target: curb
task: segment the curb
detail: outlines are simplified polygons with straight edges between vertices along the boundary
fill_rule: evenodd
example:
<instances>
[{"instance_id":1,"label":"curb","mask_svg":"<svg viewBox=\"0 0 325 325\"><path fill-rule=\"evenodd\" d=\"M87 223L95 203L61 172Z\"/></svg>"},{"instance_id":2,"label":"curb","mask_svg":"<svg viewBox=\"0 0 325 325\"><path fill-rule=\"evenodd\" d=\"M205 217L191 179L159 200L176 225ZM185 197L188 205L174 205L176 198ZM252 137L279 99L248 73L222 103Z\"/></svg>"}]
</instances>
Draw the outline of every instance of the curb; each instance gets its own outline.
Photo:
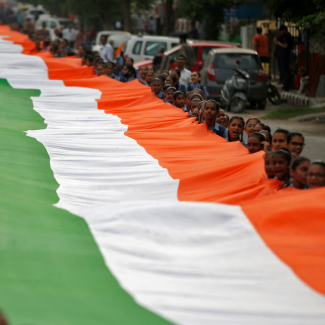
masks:
<instances>
[{"instance_id":1,"label":"curb","mask_svg":"<svg viewBox=\"0 0 325 325\"><path fill-rule=\"evenodd\" d=\"M287 102L296 106L301 106L306 107L310 106L310 99L302 95L294 94L293 94L289 92L280 92L282 100L286 100Z\"/></svg>"}]
</instances>

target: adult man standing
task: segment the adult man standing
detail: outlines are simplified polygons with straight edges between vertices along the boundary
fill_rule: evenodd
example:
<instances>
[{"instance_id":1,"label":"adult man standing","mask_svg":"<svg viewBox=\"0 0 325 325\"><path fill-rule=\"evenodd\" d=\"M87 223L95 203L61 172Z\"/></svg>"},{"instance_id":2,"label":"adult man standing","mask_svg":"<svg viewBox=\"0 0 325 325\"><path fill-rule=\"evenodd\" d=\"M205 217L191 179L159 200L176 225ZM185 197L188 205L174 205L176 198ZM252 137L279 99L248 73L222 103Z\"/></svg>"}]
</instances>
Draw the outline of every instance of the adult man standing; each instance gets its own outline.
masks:
<instances>
[{"instance_id":1,"label":"adult man standing","mask_svg":"<svg viewBox=\"0 0 325 325\"><path fill-rule=\"evenodd\" d=\"M291 75L290 66L291 51L292 47L293 39L286 26L284 25L283 25L279 27L280 35L282 35L281 41L274 39L274 44L279 46L280 48L279 54L281 62L283 75L283 90L288 91L290 90L290 73Z\"/></svg>"},{"instance_id":2,"label":"adult man standing","mask_svg":"<svg viewBox=\"0 0 325 325\"><path fill-rule=\"evenodd\" d=\"M104 63L111 62L112 62L114 58L113 57L113 47L108 43L107 42L107 36L103 35L101 37L101 42L103 46L102 53L101 51L101 56L104 62Z\"/></svg>"},{"instance_id":3,"label":"adult man standing","mask_svg":"<svg viewBox=\"0 0 325 325\"><path fill-rule=\"evenodd\" d=\"M256 29L256 33L257 33L254 37L252 42L254 49L258 54L260 56L262 64L263 63L269 63L269 41L267 36L262 34L262 29L261 27L257 27Z\"/></svg>"},{"instance_id":4,"label":"adult man standing","mask_svg":"<svg viewBox=\"0 0 325 325\"><path fill-rule=\"evenodd\" d=\"M195 59L195 55L193 50L191 46L187 44L187 36L186 34L183 34L179 35L179 40L181 45L180 54L181 55L185 56L186 60L186 70L187 68L190 72Z\"/></svg>"},{"instance_id":5,"label":"adult man standing","mask_svg":"<svg viewBox=\"0 0 325 325\"><path fill-rule=\"evenodd\" d=\"M62 33L63 33L63 38L67 40L68 40L70 48L74 49L74 44L76 36L76 32L74 28L73 27L73 23L69 23L69 24L68 28L64 29Z\"/></svg>"},{"instance_id":6,"label":"adult man standing","mask_svg":"<svg viewBox=\"0 0 325 325\"><path fill-rule=\"evenodd\" d=\"M188 86L191 80L191 71L185 68L187 59L183 54L179 54L176 61L177 66L181 73L181 75L179 79L179 83L184 85L187 86Z\"/></svg>"}]
</instances>

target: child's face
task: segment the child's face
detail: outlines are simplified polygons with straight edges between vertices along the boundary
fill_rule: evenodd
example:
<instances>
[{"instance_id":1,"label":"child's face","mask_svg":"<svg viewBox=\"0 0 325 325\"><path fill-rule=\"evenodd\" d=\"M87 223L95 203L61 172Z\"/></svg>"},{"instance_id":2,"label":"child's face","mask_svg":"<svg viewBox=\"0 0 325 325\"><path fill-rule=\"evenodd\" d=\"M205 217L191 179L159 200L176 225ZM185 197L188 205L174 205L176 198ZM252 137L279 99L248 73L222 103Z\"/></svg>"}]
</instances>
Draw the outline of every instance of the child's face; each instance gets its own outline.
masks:
<instances>
[{"instance_id":1,"label":"child's face","mask_svg":"<svg viewBox=\"0 0 325 325\"><path fill-rule=\"evenodd\" d=\"M267 178L274 178L274 176L272 168L272 156L271 154L267 154L265 158L265 171L267 175Z\"/></svg>"},{"instance_id":2,"label":"child's face","mask_svg":"<svg viewBox=\"0 0 325 325\"><path fill-rule=\"evenodd\" d=\"M196 85L197 84L198 84L201 78L200 78L196 72L193 72L191 75L191 79L192 83Z\"/></svg>"},{"instance_id":3,"label":"child's face","mask_svg":"<svg viewBox=\"0 0 325 325\"><path fill-rule=\"evenodd\" d=\"M227 116L225 114L224 110L220 109L217 115L216 122L220 125L226 127L227 127L228 123Z\"/></svg>"},{"instance_id":4,"label":"child's face","mask_svg":"<svg viewBox=\"0 0 325 325\"><path fill-rule=\"evenodd\" d=\"M198 108L199 102L197 101L195 101L191 103L191 107L192 113L194 109Z\"/></svg>"},{"instance_id":5,"label":"child's face","mask_svg":"<svg viewBox=\"0 0 325 325\"><path fill-rule=\"evenodd\" d=\"M229 126L228 127L228 131L232 141L237 141L242 133L244 128L243 122L239 119L233 119Z\"/></svg>"},{"instance_id":6,"label":"child's face","mask_svg":"<svg viewBox=\"0 0 325 325\"><path fill-rule=\"evenodd\" d=\"M248 138L247 147L250 153L250 154L255 153L259 151L263 150L263 145L259 139L257 137L253 136L253 137Z\"/></svg>"},{"instance_id":7,"label":"child's face","mask_svg":"<svg viewBox=\"0 0 325 325\"><path fill-rule=\"evenodd\" d=\"M294 154L297 156L299 156L301 153L303 149L304 143L304 137L300 136L297 135L297 136L292 137L290 141L287 145L289 152Z\"/></svg>"},{"instance_id":8,"label":"child's face","mask_svg":"<svg viewBox=\"0 0 325 325\"><path fill-rule=\"evenodd\" d=\"M191 103L190 98L191 94L190 94L188 95L187 95L185 99L185 103L188 109L190 108Z\"/></svg>"},{"instance_id":9,"label":"child's face","mask_svg":"<svg viewBox=\"0 0 325 325\"><path fill-rule=\"evenodd\" d=\"M153 72L154 72L153 66L151 65L149 66L148 67L148 71Z\"/></svg>"},{"instance_id":10,"label":"child's face","mask_svg":"<svg viewBox=\"0 0 325 325\"><path fill-rule=\"evenodd\" d=\"M152 72L148 72L146 75L146 79L145 79L148 84L151 85L151 83L153 79L153 73Z\"/></svg>"},{"instance_id":11,"label":"child's face","mask_svg":"<svg viewBox=\"0 0 325 325\"><path fill-rule=\"evenodd\" d=\"M174 76L177 78L177 84L179 81L179 77L176 71L171 71L171 74L169 75Z\"/></svg>"},{"instance_id":12,"label":"child's face","mask_svg":"<svg viewBox=\"0 0 325 325\"><path fill-rule=\"evenodd\" d=\"M325 171L324 167L320 165L315 164L310 166L308 171L307 178L307 183L310 188L316 188L320 187L325 186Z\"/></svg>"},{"instance_id":13,"label":"child's face","mask_svg":"<svg viewBox=\"0 0 325 325\"><path fill-rule=\"evenodd\" d=\"M140 68L139 73L141 78L144 79L145 79L147 70L147 67L144 66Z\"/></svg>"},{"instance_id":14,"label":"child's face","mask_svg":"<svg viewBox=\"0 0 325 325\"><path fill-rule=\"evenodd\" d=\"M171 103L173 103L173 98L174 90L171 90L167 91L166 95L166 99Z\"/></svg>"},{"instance_id":15,"label":"child's face","mask_svg":"<svg viewBox=\"0 0 325 325\"><path fill-rule=\"evenodd\" d=\"M192 96L191 100L195 99L199 99L201 101L202 100L200 96L198 95L192 95ZM194 91L193 90L193 92L194 92Z\"/></svg>"},{"instance_id":16,"label":"child's face","mask_svg":"<svg viewBox=\"0 0 325 325\"><path fill-rule=\"evenodd\" d=\"M97 68L97 72L98 76L104 75L105 74L105 70L103 66L101 65L100 64Z\"/></svg>"},{"instance_id":17,"label":"child's face","mask_svg":"<svg viewBox=\"0 0 325 325\"><path fill-rule=\"evenodd\" d=\"M215 123L216 118L217 114L217 108L215 103L211 102L207 102L205 105L204 109L204 113L203 113L206 122L211 122Z\"/></svg>"},{"instance_id":18,"label":"child's face","mask_svg":"<svg viewBox=\"0 0 325 325\"><path fill-rule=\"evenodd\" d=\"M253 132L257 132L259 131L254 131L254 127L260 122L254 119L251 120L250 119L245 127L245 133L246 131L248 138Z\"/></svg>"},{"instance_id":19,"label":"child's face","mask_svg":"<svg viewBox=\"0 0 325 325\"><path fill-rule=\"evenodd\" d=\"M287 161L283 155L281 155L277 154L277 155L272 156L272 169L274 176L278 179L283 181L288 175L289 171L289 165Z\"/></svg>"},{"instance_id":20,"label":"child's face","mask_svg":"<svg viewBox=\"0 0 325 325\"><path fill-rule=\"evenodd\" d=\"M111 75L113 72L113 66L111 65L107 65L109 66L106 66L105 70L107 75Z\"/></svg>"},{"instance_id":21,"label":"child's face","mask_svg":"<svg viewBox=\"0 0 325 325\"><path fill-rule=\"evenodd\" d=\"M290 170L290 174L294 182L295 183L301 185L301 187L303 187L307 184L307 180L308 170L310 163L310 161L305 161L296 167L296 170Z\"/></svg>"},{"instance_id":22,"label":"child's face","mask_svg":"<svg viewBox=\"0 0 325 325\"><path fill-rule=\"evenodd\" d=\"M169 76L168 76L165 81L165 84L169 84L173 86L174 86L174 84L172 78Z\"/></svg>"},{"instance_id":23,"label":"child's face","mask_svg":"<svg viewBox=\"0 0 325 325\"><path fill-rule=\"evenodd\" d=\"M122 72L123 76L125 77L129 77L129 73L130 73L127 67L125 66L124 65Z\"/></svg>"},{"instance_id":24,"label":"child's face","mask_svg":"<svg viewBox=\"0 0 325 325\"><path fill-rule=\"evenodd\" d=\"M277 151L281 149L282 148L286 148L287 146L287 135L285 133L281 133L279 132L274 134L272 144L272 151Z\"/></svg>"},{"instance_id":25,"label":"child's face","mask_svg":"<svg viewBox=\"0 0 325 325\"><path fill-rule=\"evenodd\" d=\"M183 94L181 95L179 95L175 98L174 103L175 101L175 106L179 108L182 108L184 106L185 102L185 98Z\"/></svg>"},{"instance_id":26,"label":"child's face","mask_svg":"<svg viewBox=\"0 0 325 325\"><path fill-rule=\"evenodd\" d=\"M160 82L156 81L154 81L151 85L152 92L156 94L159 94L161 90L162 86Z\"/></svg>"}]
</instances>

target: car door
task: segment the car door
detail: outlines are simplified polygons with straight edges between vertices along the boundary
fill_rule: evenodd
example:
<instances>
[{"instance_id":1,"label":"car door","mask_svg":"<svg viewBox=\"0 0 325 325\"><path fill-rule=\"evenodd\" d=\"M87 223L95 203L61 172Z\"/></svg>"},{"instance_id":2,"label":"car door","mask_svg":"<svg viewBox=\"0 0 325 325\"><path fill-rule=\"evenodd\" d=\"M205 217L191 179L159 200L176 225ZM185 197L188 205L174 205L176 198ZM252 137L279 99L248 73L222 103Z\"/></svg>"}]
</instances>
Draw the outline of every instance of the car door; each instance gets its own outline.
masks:
<instances>
[{"instance_id":1,"label":"car door","mask_svg":"<svg viewBox=\"0 0 325 325\"><path fill-rule=\"evenodd\" d=\"M143 45L143 40L136 40L133 44L132 49L131 47L131 52L130 57L132 57L135 63L142 60L142 54L141 56Z\"/></svg>"}]
</instances>

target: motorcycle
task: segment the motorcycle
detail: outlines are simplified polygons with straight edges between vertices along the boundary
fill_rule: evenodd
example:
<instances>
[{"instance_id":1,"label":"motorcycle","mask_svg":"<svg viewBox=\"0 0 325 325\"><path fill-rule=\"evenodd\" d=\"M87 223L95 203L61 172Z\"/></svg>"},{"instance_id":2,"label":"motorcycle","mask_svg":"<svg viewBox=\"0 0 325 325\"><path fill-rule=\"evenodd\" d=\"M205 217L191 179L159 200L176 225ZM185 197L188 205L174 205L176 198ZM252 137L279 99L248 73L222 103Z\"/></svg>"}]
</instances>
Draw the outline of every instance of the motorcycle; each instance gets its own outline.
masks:
<instances>
[{"instance_id":1,"label":"motorcycle","mask_svg":"<svg viewBox=\"0 0 325 325\"><path fill-rule=\"evenodd\" d=\"M231 78L231 79L226 81L221 92L221 102L225 107L227 111L231 111L233 113L240 113L245 109L248 98L247 96L250 88L250 75L245 71L239 68L234 68L235 74Z\"/></svg>"},{"instance_id":2,"label":"motorcycle","mask_svg":"<svg viewBox=\"0 0 325 325\"><path fill-rule=\"evenodd\" d=\"M278 90L275 86L271 84L271 82L269 78L266 79L267 87L267 93L266 95L268 100L274 105L279 105L282 101L281 96Z\"/></svg>"}]
</instances>

